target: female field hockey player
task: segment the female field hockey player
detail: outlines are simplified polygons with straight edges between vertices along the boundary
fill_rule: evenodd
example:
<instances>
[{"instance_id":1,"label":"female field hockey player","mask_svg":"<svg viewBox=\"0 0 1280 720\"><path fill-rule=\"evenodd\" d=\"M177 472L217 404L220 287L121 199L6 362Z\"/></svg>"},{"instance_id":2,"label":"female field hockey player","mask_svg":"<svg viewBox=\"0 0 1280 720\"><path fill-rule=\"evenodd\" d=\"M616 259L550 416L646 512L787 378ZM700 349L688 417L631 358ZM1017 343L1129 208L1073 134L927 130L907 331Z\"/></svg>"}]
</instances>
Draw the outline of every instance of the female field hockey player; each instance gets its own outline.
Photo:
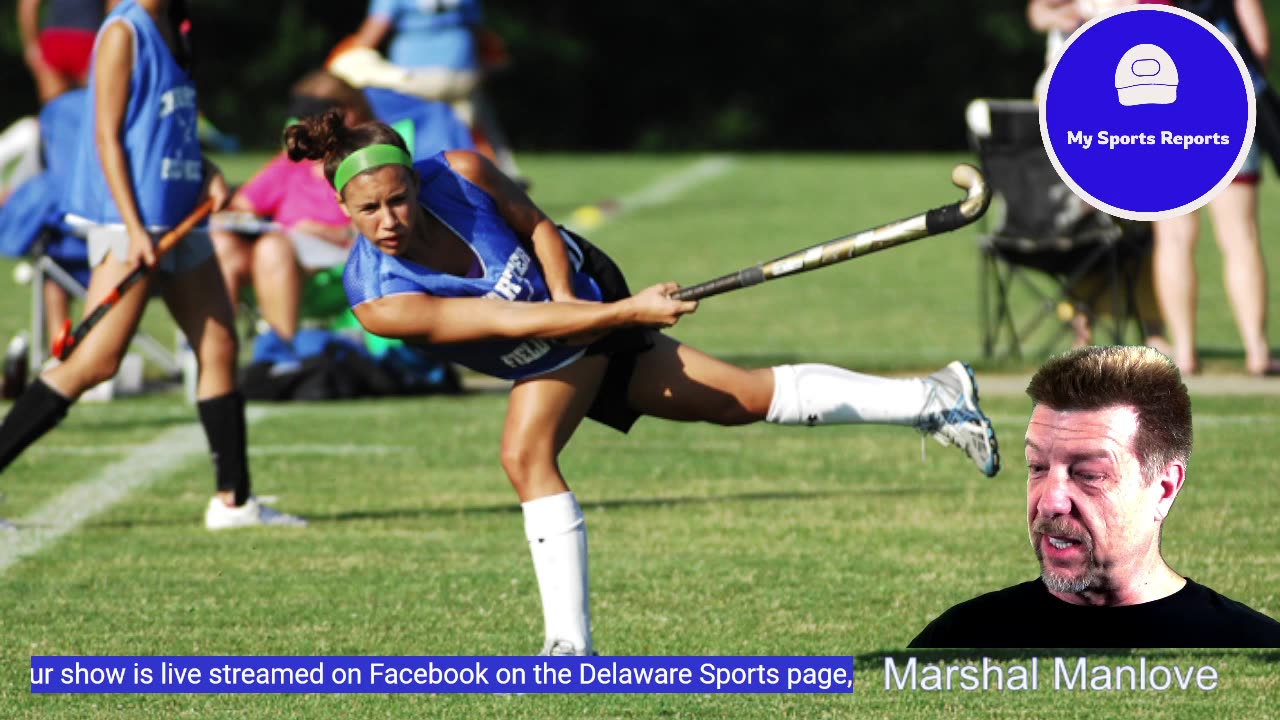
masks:
<instances>
[{"instance_id":1,"label":"female field hockey player","mask_svg":"<svg viewBox=\"0 0 1280 720\"><path fill-rule=\"evenodd\" d=\"M189 45L181 28L189 21L183 0L125 0L107 16L96 40L89 91L93 122L85 122L70 194L70 220L86 226L92 272L86 306L93 309L139 263L154 268L81 341L66 361L44 372L13 406L0 429L0 470L62 419L70 406L85 390L115 375L153 289L158 289L177 324L190 340L199 362L198 413L208 439L215 469L217 491L205 511L206 528L220 529L254 525L303 525L302 520L259 503L251 494L246 448L245 404L234 379L237 349L232 312L208 234L194 232L157 263L153 239L188 216L208 196L218 208L226 202L227 186L219 171L202 156L196 133L197 114L195 90L189 70Z\"/></svg>"},{"instance_id":2,"label":"female field hockey player","mask_svg":"<svg viewBox=\"0 0 1280 720\"><path fill-rule=\"evenodd\" d=\"M554 224L514 183L474 151L449 151L413 164L399 135L381 122L345 127L341 115L333 111L286 129L286 146L292 159L323 159L326 174L359 234L343 278L355 315L369 332L425 345L451 361L513 382L501 447L501 462L520 500L544 612L546 654L591 654L587 542L583 512L560 472L557 457L585 416L624 432L642 415L736 426L764 420L780 424L886 423L918 428L964 450L985 474L993 476L1000 466L994 431L977 404L977 393L969 367L957 362L926 378L886 379L823 365L793 365L751 370L735 367L660 333L698 305L667 297L678 286L660 283L631 296L619 268L595 246Z\"/></svg>"}]
</instances>

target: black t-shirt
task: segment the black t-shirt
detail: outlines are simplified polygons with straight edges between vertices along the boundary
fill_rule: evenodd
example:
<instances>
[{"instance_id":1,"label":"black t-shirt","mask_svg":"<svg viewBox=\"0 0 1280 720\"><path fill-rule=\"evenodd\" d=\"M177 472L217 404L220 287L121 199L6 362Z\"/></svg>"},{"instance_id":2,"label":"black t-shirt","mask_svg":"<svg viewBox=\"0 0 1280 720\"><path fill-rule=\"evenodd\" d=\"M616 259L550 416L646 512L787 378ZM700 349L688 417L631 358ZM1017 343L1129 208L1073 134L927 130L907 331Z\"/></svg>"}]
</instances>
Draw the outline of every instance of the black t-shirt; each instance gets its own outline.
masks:
<instances>
[{"instance_id":1,"label":"black t-shirt","mask_svg":"<svg viewBox=\"0 0 1280 720\"><path fill-rule=\"evenodd\" d=\"M911 648L1171 648L1280 648L1280 622L1195 582L1188 578L1185 587L1168 597L1137 605L1106 607L1075 605L1054 597L1039 579L989 593L952 607L932 622L911 642Z\"/></svg>"}]
</instances>

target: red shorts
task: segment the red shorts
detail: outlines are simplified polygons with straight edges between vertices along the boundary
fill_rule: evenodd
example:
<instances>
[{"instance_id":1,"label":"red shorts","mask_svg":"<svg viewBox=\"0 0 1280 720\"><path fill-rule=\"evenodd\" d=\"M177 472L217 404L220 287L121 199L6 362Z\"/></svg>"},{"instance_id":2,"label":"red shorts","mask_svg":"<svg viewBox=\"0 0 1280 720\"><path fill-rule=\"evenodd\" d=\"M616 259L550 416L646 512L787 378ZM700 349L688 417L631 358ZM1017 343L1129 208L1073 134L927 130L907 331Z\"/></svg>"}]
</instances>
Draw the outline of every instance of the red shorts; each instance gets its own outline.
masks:
<instances>
[{"instance_id":1,"label":"red shorts","mask_svg":"<svg viewBox=\"0 0 1280 720\"><path fill-rule=\"evenodd\" d=\"M38 41L42 56L45 62L64 75L76 78L85 77L90 69L95 32L88 30L72 28L48 28L40 32Z\"/></svg>"}]
</instances>

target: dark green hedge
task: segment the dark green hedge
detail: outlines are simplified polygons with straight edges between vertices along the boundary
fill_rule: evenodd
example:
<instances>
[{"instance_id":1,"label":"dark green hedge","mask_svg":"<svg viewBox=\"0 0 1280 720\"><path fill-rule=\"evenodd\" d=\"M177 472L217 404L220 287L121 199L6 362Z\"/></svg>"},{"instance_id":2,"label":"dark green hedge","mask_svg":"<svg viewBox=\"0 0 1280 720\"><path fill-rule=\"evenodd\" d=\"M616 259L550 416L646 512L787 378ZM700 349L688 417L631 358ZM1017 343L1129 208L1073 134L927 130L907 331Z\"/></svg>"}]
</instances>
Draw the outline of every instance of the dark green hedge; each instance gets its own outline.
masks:
<instances>
[{"instance_id":1,"label":"dark green hedge","mask_svg":"<svg viewBox=\"0 0 1280 720\"><path fill-rule=\"evenodd\" d=\"M498 114L518 149L593 150L740 149L953 149L963 147L962 108L974 96L1027 96L1043 61L1043 39L1026 27L1023 2L1006 0L901 0L892 3L693 0L651 0L642 3L553 0L493 0L486 5L490 25L506 38L515 62L490 83ZM201 55L197 75L204 111L218 126L258 148L273 145L284 116L285 92L296 76L321 63L333 43L359 26L365 2L307 2L303 0L194 0ZM0 23L0 50L8 81L0 85L0 123L35 110L34 92L21 62L14 25ZM1280 0L1268 0L1274 21L1280 22ZM6 0L2 12L13 18L14 0Z\"/></svg>"}]
</instances>

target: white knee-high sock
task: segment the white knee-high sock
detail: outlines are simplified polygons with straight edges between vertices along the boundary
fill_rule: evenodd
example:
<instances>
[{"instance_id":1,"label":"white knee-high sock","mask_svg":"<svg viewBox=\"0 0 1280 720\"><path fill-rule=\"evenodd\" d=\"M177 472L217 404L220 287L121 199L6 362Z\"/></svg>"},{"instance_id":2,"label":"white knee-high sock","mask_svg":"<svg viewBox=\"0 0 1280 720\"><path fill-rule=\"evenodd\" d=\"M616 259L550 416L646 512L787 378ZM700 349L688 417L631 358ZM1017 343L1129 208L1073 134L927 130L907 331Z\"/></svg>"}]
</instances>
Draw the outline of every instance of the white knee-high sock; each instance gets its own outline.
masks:
<instances>
[{"instance_id":1,"label":"white knee-high sock","mask_svg":"<svg viewBox=\"0 0 1280 720\"><path fill-rule=\"evenodd\" d=\"M804 424L809 426L828 424L872 423L917 426L927 399L927 386L922 378L888 378L858 373L825 364L799 364L773 367L775 388L766 420L784 425Z\"/></svg>"},{"instance_id":2,"label":"white knee-high sock","mask_svg":"<svg viewBox=\"0 0 1280 720\"><path fill-rule=\"evenodd\" d=\"M567 492L522 503L526 535L529 543L542 603L547 650L555 643L570 643L579 654L590 654L592 646L589 600L588 549L584 516L574 494Z\"/></svg>"}]
</instances>

